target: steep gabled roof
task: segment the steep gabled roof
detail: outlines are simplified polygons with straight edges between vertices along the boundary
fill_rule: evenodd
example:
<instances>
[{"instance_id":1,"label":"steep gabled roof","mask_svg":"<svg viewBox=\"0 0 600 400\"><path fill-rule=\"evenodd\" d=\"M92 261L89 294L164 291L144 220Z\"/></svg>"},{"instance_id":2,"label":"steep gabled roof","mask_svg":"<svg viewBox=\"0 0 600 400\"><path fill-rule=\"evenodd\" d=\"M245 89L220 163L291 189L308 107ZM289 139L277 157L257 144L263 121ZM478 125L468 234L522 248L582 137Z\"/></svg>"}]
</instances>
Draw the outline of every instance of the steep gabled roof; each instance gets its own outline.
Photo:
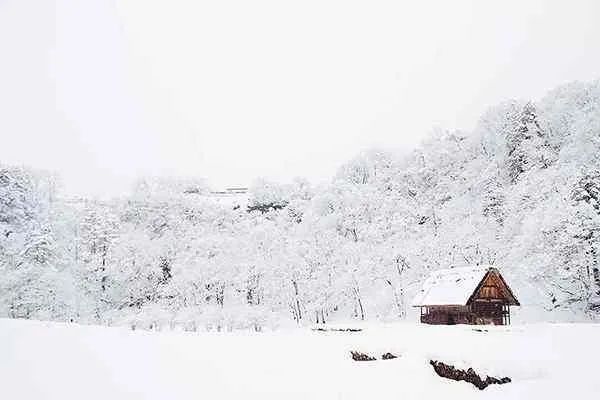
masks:
<instances>
[{"instance_id":1,"label":"steep gabled roof","mask_svg":"<svg viewBox=\"0 0 600 400\"><path fill-rule=\"evenodd\" d=\"M518 301L496 268L488 266L474 266L472 267L464 267L439 270L434 272L424 281L422 289L414 298L412 304L414 306L453 305L467 305L479 291L488 273L496 273L504 287L502 292L508 300L510 304L519 305Z\"/></svg>"},{"instance_id":2,"label":"steep gabled roof","mask_svg":"<svg viewBox=\"0 0 600 400\"><path fill-rule=\"evenodd\" d=\"M516 297L500 273L496 268L490 267L489 269L473 293L468 299L467 304L469 304L473 301L480 299L495 298L499 297L506 300L511 305L521 306ZM493 290L489 292L490 284Z\"/></svg>"}]
</instances>

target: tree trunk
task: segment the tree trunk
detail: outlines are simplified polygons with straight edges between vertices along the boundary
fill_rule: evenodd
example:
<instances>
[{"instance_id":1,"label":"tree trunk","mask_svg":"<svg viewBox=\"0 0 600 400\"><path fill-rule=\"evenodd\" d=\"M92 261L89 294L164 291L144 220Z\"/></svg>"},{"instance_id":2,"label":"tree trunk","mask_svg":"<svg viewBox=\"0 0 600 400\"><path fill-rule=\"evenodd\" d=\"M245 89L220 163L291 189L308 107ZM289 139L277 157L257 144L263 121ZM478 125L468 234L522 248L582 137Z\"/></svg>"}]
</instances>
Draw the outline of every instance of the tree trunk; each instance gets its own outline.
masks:
<instances>
[{"instance_id":1,"label":"tree trunk","mask_svg":"<svg viewBox=\"0 0 600 400\"><path fill-rule=\"evenodd\" d=\"M364 320L365 318L364 307L363 309L362 301L359 288L357 286L353 287L353 292L355 297L356 303L360 312L360 316L361 320ZM355 313L356 315L356 310Z\"/></svg>"},{"instance_id":2,"label":"tree trunk","mask_svg":"<svg viewBox=\"0 0 600 400\"><path fill-rule=\"evenodd\" d=\"M294 288L295 305L296 309L295 312L295 316L297 323L300 323L301 318L302 320L302 316L299 298L299 292L297 282L296 280L292 280L292 284Z\"/></svg>"},{"instance_id":3,"label":"tree trunk","mask_svg":"<svg viewBox=\"0 0 600 400\"><path fill-rule=\"evenodd\" d=\"M404 318L404 314L402 302L392 282L388 279L386 281L390 287L392 291L394 299L394 301L398 311L398 315L400 318Z\"/></svg>"}]
</instances>

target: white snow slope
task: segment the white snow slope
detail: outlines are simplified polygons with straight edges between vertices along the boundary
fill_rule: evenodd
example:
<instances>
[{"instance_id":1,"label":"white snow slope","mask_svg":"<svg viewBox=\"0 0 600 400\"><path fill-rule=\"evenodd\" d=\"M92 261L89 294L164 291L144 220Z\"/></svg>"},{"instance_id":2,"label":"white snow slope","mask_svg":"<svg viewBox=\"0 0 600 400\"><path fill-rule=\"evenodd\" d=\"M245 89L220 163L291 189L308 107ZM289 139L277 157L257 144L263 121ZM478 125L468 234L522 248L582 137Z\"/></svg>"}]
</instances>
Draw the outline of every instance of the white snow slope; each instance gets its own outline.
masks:
<instances>
[{"instance_id":1,"label":"white snow slope","mask_svg":"<svg viewBox=\"0 0 600 400\"><path fill-rule=\"evenodd\" d=\"M600 356L600 346L595 345L600 334L600 324L557 324L514 325L509 327L484 327L488 332L479 332L470 326L429 326L413 324L365 325L360 333L319 332L303 329L263 333L212 333L142 332L123 329L0 319L0 398L9 400L30 399L261 399L433 399L438 398L461 399L598 399L600 388L596 366ZM469 383L451 381L437 377L428 361L432 358L474 369L499 377L510 376L514 382L503 385L493 385L481 392ZM388 351L401 356L393 361L352 362L349 350L360 350L378 356Z\"/></svg>"}]
</instances>

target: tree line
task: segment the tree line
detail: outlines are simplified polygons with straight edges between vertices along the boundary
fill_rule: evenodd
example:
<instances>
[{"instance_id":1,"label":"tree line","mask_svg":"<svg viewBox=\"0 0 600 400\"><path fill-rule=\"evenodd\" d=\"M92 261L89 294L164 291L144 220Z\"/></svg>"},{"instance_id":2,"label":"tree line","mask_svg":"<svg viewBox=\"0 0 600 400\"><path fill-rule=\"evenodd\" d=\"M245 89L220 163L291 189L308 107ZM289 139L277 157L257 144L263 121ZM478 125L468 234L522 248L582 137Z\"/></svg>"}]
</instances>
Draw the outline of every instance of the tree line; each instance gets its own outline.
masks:
<instances>
[{"instance_id":1,"label":"tree line","mask_svg":"<svg viewBox=\"0 0 600 400\"><path fill-rule=\"evenodd\" d=\"M407 156L376 149L365 152L344 164L329 183L315 186L300 178L283 185L259 179L251 187L248 199L237 204L215 202L202 179L140 179L127 197L104 201L65 198L56 193L60 178L48 173L23 167L0 166L0 317L28 318L149 328L178 327L185 329L261 329L282 324L321 324L343 320L392 320L405 318L411 298L428 272L457 265L499 265L515 290L542 313L557 309L595 317L600 309L600 82L561 85L538 101L506 101L486 111L473 132L437 130Z\"/></svg>"}]
</instances>

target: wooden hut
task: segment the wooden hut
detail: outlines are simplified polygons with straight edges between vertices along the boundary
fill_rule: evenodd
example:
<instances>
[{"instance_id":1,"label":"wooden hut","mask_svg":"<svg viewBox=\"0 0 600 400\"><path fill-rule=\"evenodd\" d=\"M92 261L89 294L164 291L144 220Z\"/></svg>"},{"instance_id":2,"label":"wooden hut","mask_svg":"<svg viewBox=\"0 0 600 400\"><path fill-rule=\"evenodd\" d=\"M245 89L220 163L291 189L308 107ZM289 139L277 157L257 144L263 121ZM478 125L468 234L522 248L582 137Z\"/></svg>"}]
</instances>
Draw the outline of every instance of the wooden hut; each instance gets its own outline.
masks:
<instances>
[{"instance_id":1,"label":"wooden hut","mask_svg":"<svg viewBox=\"0 0 600 400\"><path fill-rule=\"evenodd\" d=\"M519 306L520 304L497 268L476 266L445 269L434 272L425 280L422 290L418 293L413 301L413 307L420 307L421 313L420 319L422 323L443 325L462 324L483 324L506 325L510 324L510 305Z\"/></svg>"}]
</instances>

